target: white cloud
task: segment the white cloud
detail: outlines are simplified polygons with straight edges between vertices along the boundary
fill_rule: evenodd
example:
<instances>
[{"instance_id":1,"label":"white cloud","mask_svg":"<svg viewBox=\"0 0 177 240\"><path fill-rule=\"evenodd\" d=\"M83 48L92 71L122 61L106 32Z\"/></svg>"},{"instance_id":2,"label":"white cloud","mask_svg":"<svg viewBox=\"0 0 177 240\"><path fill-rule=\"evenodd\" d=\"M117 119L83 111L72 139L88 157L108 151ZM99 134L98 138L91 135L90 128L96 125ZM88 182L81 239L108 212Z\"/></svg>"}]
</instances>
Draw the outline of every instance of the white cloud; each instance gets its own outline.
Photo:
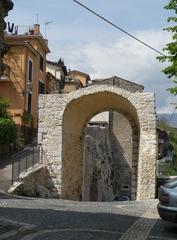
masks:
<instances>
[{"instance_id":1,"label":"white cloud","mask_svg":"<svg viewBox=\"0 0 177 240\"><path fill-rule=\"evenodd\" d=\"M80 42L68 44L63 44L61 47L57 42L53 42L51 47L56 51L51 54L50 58L58 58L61 56L64 58L68 68L81 70L90 74L92 78L103 78L117 75L118 76L134 82L139 83L145 86L145 91L155 92L157 100L157 108L158 112L171 112L173 107L169 104L175 100L166 90L170 85L170 83L165 75L161 72L164 66L155 59L158 53L154 52L136 41L127 36L125 36L113 41L108 38L104 42L92 41L85 43ZM153 30L148 30L136 32L134 35L160 51L170 39L168 34L160 30Z\"/></svg>"}]
</instances>

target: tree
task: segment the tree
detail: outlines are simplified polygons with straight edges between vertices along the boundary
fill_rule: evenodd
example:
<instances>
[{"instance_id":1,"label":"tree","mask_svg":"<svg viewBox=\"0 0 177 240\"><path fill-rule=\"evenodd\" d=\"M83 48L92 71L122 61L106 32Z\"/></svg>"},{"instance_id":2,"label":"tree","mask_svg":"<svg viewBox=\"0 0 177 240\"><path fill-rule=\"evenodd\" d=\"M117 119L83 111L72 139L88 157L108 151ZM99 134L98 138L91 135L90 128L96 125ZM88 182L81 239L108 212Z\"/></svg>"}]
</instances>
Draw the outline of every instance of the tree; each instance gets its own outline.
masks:
<instances>
[{"instance_id":1,"label":"tree","mask_svg":"<svg viewBox=\"0 0 177 240\"><path fill-rule=\"evenodd\" d=\"M8 118L9 116L7 108L8 109L10 105L10 104L8 99L4 97L0 97L0 117L4 118Z\"/></svg>"},{"instance_id":2,"label":"tree","mask_svg":"<svg viewBox=\"0 0 177 240\"><path fill-rule=\"evenodd\" d=\"M168 150L170 148L172 148L173 152L173 162L171 164L162 162L159 165L160 168L163 175L170 176L176 176L177 174L177 132L176 128L172 127L166 123L160 121L157 123L157 127L166 132L169 134L170 144L170 145L165 146L165 149Z\"/></svg>"},{"instance_id":3,"label":"tree","mask_svg":"<svg viewBox=\"0 0 177 240\"><path fill-rule=\"evenodd\" d=\"M158 56L157 59L161 62L167 62L169 65L165 68L163 70L164 73L177 85L177 4L177 0L169 0L169 2L164 8L168 10L173 10L174 12L174 16L168 18L167 21L173 24L163 30L170 32L172 35L172 40L170 43L166 44L166 47L162 50L167 52L167 55L162 56ZM177 87L175 86L168 89L172 94L176 95L177 93Z\"/></svg>"}]
</instances>

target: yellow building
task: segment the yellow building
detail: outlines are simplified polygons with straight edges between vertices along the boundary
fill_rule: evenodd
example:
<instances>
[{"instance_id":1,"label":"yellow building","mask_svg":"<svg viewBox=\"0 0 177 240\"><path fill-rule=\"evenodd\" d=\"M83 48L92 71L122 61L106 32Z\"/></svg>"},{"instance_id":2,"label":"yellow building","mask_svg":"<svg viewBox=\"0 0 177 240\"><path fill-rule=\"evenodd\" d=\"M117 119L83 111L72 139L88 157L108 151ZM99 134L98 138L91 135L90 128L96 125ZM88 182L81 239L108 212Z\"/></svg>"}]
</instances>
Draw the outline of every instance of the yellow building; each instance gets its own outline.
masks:
<instances>
[{"instance_id":1,"label":"yellow building","mask_svg":"<svg viewBox=\"0 0 177 240\"><path fill-rule=\"evenodd\" d=\"M89 74L87 74L83 72L81 72L77 70L73 70L68 72L68 76L72 78L73 79L79 80L83 87L87 85L90 81L91 80Z\"/></svg>"},{"instance_id":2,"label":"yellow building","mask_svg":"<svg viewBox=\"0 0 177 240\"><path fill-rule=\"evenodd\" d=\"M37 128L38 102L38 95L41 93L45 93L46 85L46 54L49 53L49 49L47 45L47 41L43 37L40 32L40 25L36 24L35 23L34 27L24 34L6 34L5 37L6 42L9 46L9 50L7 54L4 59L4 61L7 67L3 75L0 79L0 96L4 96L8 98L10 102L10 113L17 126L21 127L23 126Z\"/></svg>"}]
</instances>

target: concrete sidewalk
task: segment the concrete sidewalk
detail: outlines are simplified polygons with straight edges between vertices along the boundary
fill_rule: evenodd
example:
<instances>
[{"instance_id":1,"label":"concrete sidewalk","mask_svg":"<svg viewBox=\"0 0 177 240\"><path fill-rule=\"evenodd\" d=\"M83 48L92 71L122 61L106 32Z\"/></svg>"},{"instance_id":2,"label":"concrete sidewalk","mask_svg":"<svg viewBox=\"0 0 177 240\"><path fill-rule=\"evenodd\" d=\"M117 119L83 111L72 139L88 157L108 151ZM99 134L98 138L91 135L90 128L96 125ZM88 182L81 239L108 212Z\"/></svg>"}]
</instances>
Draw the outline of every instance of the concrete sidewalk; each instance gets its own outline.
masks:
<instances>
[{"instance_id":1,"label":"concrete sidewalk","mask_svg":"<svg viewBox=\"0 0 177 240\"><path fill-rule=\"evenodd\" d=\"M7 154L9 155L1 156L0 157L0 190L7 192L7 191L9 188L11 184L12 180L12 167L11 158L12 154Z\"/></svg>"}]
</instances>

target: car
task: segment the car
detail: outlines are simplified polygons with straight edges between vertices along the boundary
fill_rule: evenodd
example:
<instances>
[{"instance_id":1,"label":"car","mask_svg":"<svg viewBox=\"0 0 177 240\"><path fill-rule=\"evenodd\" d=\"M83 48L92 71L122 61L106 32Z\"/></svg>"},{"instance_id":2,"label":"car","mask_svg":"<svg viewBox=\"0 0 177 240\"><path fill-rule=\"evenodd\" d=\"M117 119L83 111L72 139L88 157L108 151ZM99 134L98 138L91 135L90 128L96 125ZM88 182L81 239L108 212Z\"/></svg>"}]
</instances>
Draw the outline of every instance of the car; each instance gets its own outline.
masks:
<instances>
[{"instance_id":1,"label":"car","mask_svg":"<svg viewBox=\"0 0 177 240\"><path fill-rule=\"evenodd\" d=\"M177 178L174 178L174 179L167 183L163 186L160 186L159 189L158 196L159 202L157 206L159 215L163 220L175 223L177 223Z\"/></svg>"},{"instance_id":2,"label":"car","mask_svg":"<svg viewBox=\"0 0 177 240\"><path fill-rule=\"evenodd\" d=\"M130 200L128 196L121 195L119 196L115 196L113 200L114 201L129 201Z\"/></svg>"}]
</instances>

